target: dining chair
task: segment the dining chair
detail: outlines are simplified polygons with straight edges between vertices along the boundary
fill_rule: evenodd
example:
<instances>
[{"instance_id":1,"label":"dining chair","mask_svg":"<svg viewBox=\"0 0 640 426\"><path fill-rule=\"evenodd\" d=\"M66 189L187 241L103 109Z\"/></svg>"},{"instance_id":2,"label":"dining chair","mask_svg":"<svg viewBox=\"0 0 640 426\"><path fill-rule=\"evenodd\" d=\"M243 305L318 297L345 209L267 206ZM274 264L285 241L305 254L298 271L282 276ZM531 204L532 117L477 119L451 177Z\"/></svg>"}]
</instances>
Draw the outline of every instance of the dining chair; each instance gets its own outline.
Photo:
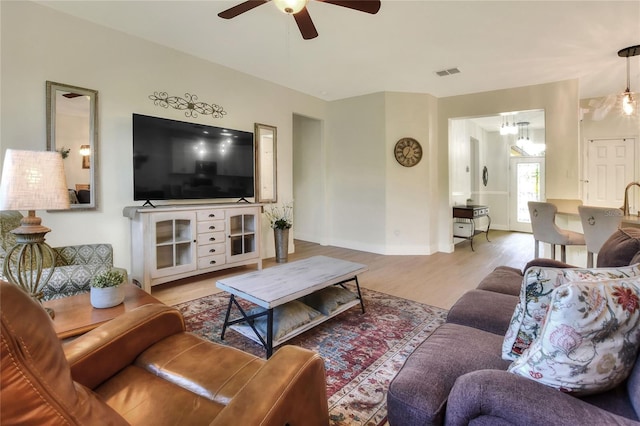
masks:
<instances>
[{"instance_id":1,"label":"dining chair","mask_svg":"<svg viewBox=\"0 0 640 426\"><path fill-rule=\"evenodd\" d=\"M551 245L551 254L553 259L555 259L556 244L561 246L561 261L566 263L566 245L586 245L584 234L559 228L555 222L555 217L557 212L557 208L553 203L529 201L528 205L533 233L535 242L535 258L539 257L539 243L543 242Z\"/></svg>"},{"instance_id":2,"label":"dining chair","mask_svg":"<svg viewBox=\"0 0 640 426\"><path fill-rule=\"evenodd\" d=\"M578 209L582 224L587 250L587 267L591 268L594 264L594 254L597 254L606 240L617 230L621 223L623 215L623 211L619 208L615 208L588 206L579 206Z\"/></svg>"}]
</instances>

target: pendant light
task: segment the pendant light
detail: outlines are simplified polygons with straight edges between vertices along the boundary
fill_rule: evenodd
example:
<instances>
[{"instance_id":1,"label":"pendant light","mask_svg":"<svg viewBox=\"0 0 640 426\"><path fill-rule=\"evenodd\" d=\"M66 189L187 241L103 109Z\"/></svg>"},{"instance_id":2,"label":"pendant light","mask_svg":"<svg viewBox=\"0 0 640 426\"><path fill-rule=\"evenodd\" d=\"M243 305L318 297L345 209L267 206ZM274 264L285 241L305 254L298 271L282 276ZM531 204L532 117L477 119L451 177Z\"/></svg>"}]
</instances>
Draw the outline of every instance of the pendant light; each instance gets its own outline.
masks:
<instances>
[{"instance_id":1,"label":"pendant light","mask_svg":"<svg viewBox=\"0 0 640 426\"><path fill-rule=\"evenodd\" d=\"M629 116L635 113L636 107L636 102L634 94L630 89L630 57L640 55L640 45L636 45L621 49L618 53L618 57L626 57L626 69L627 81L626 89L622 95L622 105L623 113Z\"/></svg>"},{"instance_id":2,"label":"pendant light","mask_svg":"<svg viewBox=\"0 0 640 426\"><path fill-rule=\"evenodd\" d=\"M509 123L505 123L505 117L503 114L502 119L502 124L500 128L500 135L504 135L503 136L508 134L508 129L507 124Z\"/></svg>"}]
</instances>

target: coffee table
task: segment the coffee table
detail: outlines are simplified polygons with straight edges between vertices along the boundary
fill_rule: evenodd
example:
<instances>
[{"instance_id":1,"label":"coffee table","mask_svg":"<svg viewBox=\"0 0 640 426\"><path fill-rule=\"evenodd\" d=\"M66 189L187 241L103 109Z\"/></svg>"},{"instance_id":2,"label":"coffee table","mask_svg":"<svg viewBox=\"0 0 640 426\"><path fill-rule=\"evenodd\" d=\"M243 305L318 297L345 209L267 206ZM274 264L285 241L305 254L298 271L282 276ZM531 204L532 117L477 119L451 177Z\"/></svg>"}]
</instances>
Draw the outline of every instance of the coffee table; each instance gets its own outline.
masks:
<instances>
[{"instance_id":1,"label":"coffee table","mask_svg":"<svg viewBox=\"0 0 640 426\"><path fill-rule=\"evenodd\" d=\"M43 302L44 307L53 309L56 317L52 320L54 328L59 339L64 339L77 336L85 333L114 318L140 306L151 303L163 303L133 284L127 283L125 286L125 297L124 302L114 307L101 309L93 308L90 301L90 292L82 294Z\"/></svg>"},{"instance_id":2,"label":"coffee table","mask_svg":"<svg viewBox=\"0 0 640 426\"><path fill-rule=\"evenodd\" d=\"M266 350L267 359L272 355L274 347L356 305L360 304L363 314L365 310L357 276L368 269L366 265L324 256L317 256L292 262L241 275L218 280L215 286L230 293L230 299L225 317L221 335L223 340L227 328L236 325L243 325L234 329L263 345ZM323 315L275 341L273 337L273 310L277 307L330 286L339 285L346 288L344 284L351 281L355 281L357 296L354 300L343 305L330 315ZM238 304L236 298L247 300L265 309L262 313L250 315ZM253 324L253 320L263 316L267 317L266 339L262 337ZM231 309L235 304L242 317L229 320Z\"/></svg>"}]
</instances>

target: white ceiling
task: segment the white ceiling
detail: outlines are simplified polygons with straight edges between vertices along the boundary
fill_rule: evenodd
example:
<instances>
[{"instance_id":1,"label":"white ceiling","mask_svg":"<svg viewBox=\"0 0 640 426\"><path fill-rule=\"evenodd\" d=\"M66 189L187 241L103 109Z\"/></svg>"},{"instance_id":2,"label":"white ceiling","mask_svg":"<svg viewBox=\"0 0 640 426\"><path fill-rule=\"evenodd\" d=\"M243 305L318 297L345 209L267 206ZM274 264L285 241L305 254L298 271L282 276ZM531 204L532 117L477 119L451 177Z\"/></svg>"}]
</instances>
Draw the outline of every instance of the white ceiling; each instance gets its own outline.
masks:
<instances>
[{"instance_id":1,"label":"white ceiling","mask_svg":"<svg viewBox=\"0 0 640 426\"><path fill-rule=\"evenodd\" d=\"M622 1L430 1L383 0L379 14L372 15L313 0L309 2L308 9L320 36L307 42L301 38L293 18L278 11L273 4L265 4L231 20L220 19L216 14L244 0L204 1L86 1L38 1L44 5L134 35L291 88L325 100L333 100L382 91L425 93L443 97L579 78L581 98L599 97L624 91L626 81L626 60L617 56L618 49L640 43L640 0ZM632 90L640 91L640 55L632 58ZM462 73L439 78L434 71L458 67Z\"/></svg>"}]
</instances>

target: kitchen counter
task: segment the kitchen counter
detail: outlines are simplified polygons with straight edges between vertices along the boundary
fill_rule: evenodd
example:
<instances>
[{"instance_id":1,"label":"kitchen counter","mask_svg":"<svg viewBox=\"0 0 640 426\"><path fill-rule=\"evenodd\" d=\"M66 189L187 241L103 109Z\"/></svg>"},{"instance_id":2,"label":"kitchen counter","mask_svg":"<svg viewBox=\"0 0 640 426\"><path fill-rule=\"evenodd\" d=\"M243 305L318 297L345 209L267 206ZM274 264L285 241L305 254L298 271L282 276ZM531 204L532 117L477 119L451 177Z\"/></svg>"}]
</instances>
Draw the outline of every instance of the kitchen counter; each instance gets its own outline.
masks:
<instances>
[{"instance_id":1,"label":"kitchen counter","mask_svg":"<svg viewBox=\"0 0 640 426\"><path fill-rule=\"evenodd\" d=\"M622 227L640 227L640 217L637 215L627 215L629 216L624 216L622 220Z\"/></svg>"}]
</instances>

